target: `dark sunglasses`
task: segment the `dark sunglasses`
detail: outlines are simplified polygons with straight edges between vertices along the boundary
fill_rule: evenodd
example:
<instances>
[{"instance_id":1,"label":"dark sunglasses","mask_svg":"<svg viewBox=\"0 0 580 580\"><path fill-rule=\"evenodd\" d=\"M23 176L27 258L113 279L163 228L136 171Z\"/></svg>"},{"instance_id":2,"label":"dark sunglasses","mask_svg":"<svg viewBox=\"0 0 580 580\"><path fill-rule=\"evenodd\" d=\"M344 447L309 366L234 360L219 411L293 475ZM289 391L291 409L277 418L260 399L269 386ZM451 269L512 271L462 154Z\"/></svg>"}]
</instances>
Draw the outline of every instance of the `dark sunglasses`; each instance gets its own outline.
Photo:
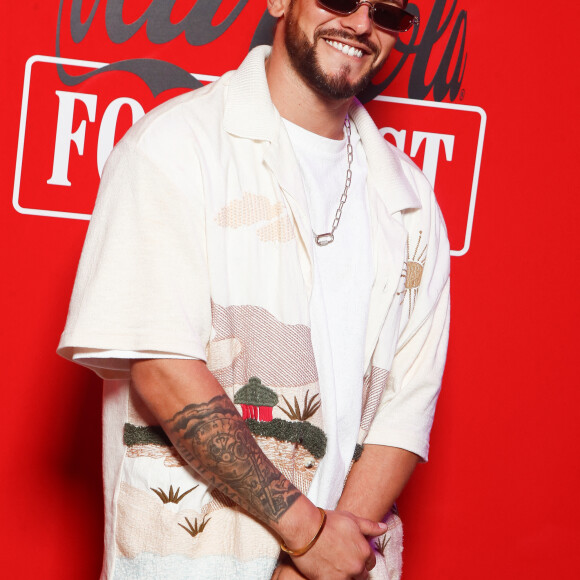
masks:
<instances>
[{"instance_id":1,"label":"dark sunglasses","mask_svg":"<svg viewBox=\"0 0 580 580\"><path fill-rule=\"evenodd\" d=\"M402 8L393 4L381 2L372 3L365 0L361 1L357 0L316 0L320 6L329 11L342 15L349 15L355 12L363 5L367 5L369 9L369 16L377 27L388 31L397 32L404 32L408 30L415 24L419 24L419 17L412 14L406 11Z\"/></svg>"}]
</instances>

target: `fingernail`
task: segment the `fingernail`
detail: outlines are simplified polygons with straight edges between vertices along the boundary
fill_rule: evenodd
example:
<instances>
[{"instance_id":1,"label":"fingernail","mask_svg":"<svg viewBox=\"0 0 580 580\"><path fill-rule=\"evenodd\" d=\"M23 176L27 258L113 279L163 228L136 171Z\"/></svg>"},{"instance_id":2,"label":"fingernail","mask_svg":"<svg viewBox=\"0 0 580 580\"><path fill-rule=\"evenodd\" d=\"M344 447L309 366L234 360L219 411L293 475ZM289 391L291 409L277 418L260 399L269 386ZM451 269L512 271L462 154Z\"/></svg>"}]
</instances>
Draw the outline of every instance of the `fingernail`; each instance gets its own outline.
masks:
<instances>
[{"instance_id":1,"label":"fingernail","mask_svg":"<svg viewBox=\"0 0 580 580\"><path fill-rule=\"evenodd\" d=\"M378 523L379 527L383 530L387 530L388 529L388 525L386 523L380 522Z\"/></svg>"}]
</instances>

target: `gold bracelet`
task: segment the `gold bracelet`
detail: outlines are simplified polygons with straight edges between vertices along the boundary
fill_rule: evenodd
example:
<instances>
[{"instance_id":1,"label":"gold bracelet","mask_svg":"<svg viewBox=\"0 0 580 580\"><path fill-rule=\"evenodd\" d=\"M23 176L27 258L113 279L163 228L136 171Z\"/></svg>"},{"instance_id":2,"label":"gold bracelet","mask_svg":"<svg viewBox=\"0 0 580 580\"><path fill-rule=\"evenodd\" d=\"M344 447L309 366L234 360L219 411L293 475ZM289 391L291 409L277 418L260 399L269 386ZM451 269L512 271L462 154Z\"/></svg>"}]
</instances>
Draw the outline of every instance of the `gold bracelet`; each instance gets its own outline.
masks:
<instances>
[{"instance_id":1,"label":"gold bracelet","mask_svg":"<svg viewBox=\"0 0 580 580\"><path fill-rule=\"evenodd\" d=\"M312 539L302 548L296 550L292 550L287 547L283 542L280 544L280 548L291 556L296 557L301 556L308 552L314 545L319 538L323 530L327 518L327 514L323 508L318 507L322 517L320 525L318 530Z\"/></svg>"}]
</instances>

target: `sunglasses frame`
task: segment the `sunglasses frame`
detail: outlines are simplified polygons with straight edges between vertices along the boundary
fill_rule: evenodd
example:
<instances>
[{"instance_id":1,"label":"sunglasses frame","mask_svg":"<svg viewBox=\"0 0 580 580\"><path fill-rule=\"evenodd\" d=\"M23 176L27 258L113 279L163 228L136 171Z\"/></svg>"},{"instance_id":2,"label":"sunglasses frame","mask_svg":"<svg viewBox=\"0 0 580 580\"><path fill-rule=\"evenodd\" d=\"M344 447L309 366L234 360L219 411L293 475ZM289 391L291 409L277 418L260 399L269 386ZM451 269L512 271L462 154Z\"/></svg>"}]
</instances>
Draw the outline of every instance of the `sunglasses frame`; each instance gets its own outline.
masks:
<instances>
[{"instance_id":1,"label":"sunglasses frame","mask_svg":"<svg viewBox=\"0 0 580 580\"><path fill-rule=\"evenodd\" d=\"M354 8L350 11L344 12L328 6L324 0L315 0L324 10L343 16L348 16L355 13L362 5L367 5L369 9L369 16L375 26L380 29L385 31L398 33L408 31L415 25L419 25L420 20L418 16L413 15L405 10L401 7L391 3L385 2L377 2L373 3L368 0L355 0ZM386 27L376 22L375 17L376 5L381 4L397 8L407 15L413 17L408 27L399 30ZM406 7L408 2L404 1L404 7Z\"/></svg>"}]
</instances>

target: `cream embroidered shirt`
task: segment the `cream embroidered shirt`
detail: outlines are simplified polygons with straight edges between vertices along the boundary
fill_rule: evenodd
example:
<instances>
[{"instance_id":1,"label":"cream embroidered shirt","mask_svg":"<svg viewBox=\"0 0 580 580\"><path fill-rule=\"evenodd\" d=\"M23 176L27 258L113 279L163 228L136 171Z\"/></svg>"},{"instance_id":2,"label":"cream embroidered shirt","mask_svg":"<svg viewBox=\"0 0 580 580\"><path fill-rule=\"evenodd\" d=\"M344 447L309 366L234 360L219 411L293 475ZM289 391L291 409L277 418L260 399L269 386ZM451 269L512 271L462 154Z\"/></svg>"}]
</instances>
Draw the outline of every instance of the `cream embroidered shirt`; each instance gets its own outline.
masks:
<instances>
[{"instance_id":1,"label":"cream embroidered shirt","mask_svg":"<svg viewBox=\"0 0 580 580\"><path fill-rule=\"evenodd\" d=\"M326 446L321 409L307 403L320 394L311 341L309 303L312 287L312 236L306 200L290 141L270 97L263 67L269 49L261 46L250 53L240 68L208 86L163 104L137 123L118 144L107 162L81 260L59 353L70 359L75 356L105 379L104 442L106 525L105 578L269 578L278 556L278 541L267 530L202 481L183 462L129 388L129 364L121 359L82 359L83 352L115 350L151 352L206 359L209 368L236 405L263 450L287 477L306 493ZM373 278L365 343L362 407L358 442L403 447L427 459L429 435L445 360L449 314L449 250L444 223L427 179L408 158L385 142L361 104L354 101L349 114L359 134L367 159ZM371 577L386 578L387 563L400 561L400 544L389 542ZM287 404L299 401L298 416ZM260 393L258 399L247 398L247 392Z\"/></svg>"}]
</instances>

